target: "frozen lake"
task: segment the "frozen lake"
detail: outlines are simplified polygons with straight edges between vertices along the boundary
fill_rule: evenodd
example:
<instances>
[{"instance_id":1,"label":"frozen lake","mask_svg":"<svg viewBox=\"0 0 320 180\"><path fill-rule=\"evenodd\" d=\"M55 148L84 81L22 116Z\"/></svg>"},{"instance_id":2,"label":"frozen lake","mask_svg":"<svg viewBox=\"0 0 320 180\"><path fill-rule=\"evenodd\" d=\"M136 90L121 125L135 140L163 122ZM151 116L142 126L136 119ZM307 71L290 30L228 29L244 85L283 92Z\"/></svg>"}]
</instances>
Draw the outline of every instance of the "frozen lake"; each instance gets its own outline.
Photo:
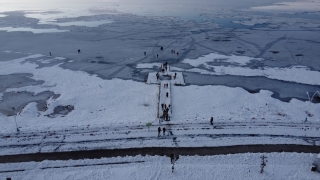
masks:
<instances>
[{"instance_id":1,"label":"frozen lake","mask_svg":"<svg viewBox=\"0 0 320 180\"><path fill-rule=\"evenodd\" d=\"M148 72L155 71L155 68L136 68L141 63L167 62L180 71L185 71L185 78L187 85L222 85L232 87L241 87L254 94L260 90L269 90L274 93L273 97L287 102L292 98L307 101L306 92L313 93L320 89L319 84L310 82L309 79L320 78L314 74L320 71L319 53L320 41L320 24L319 1L305 1L304 6L294 1L287 1L286 5L276 5L280 0L244 1L239 2L221 0L209 1L204 0L194 1L165 0L160 2L153 0L88 1L84 0L72 1L55 1L49 2L29 1L25 4L19 1L5 0L0 2L0 61L4 62L19 58L19 53L29 53L64 58L52 61L50 57L44 57L44 61L25 60L37 64L40 68L58 65L65 69L85 71L90 74L95 74L104 79L117 78L145 82ZM221 55L230 56L256 58L245 63L232 63L219 58L202 64L193 65L183 62L186 58L195 60L211 53L216 53ZM309 69L300 71L302 78L283 78L281 74L273 77L273 73L264 72L267 68L271 72L280 68L284 71L301 66ZM1 80L0 94L4 97L0 103L3 111L9 109L6 104L11 104L16 101L10 101L13 92L6 92L10 87L7 82ZM46 92L40 96L33 97L30 93L19 94L24 98L20 104L44 101L54 94ZM8 78L14 82L24 74L23 69L21 73L0 77L2 79ZM33 85L35 81L30 78L24 85ZM259 73L247 74L246 73L259 70ZM171 53L172 49L180 55ZM232 68L236 68L239 73L235 72ZM165 47L162 52L159 47ZM316 98L314 102L320 102Z\"/></svg>"}]
</instances>

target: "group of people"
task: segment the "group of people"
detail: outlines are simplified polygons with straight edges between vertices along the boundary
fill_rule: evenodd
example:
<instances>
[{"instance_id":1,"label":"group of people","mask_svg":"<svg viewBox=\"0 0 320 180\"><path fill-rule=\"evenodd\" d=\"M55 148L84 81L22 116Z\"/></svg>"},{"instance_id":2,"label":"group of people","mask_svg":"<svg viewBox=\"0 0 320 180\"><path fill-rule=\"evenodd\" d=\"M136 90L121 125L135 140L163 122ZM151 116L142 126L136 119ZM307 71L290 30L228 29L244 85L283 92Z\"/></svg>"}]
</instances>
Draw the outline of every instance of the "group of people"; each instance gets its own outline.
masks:
<instances>
[{"instance_id":1,"label":"group of people","mask_svg":"<svg viewBox=\"0 0 320 180\"><path fill-rule=\"evenodd\" d=\"M169 108L167 108L163 110L163 114L162 119L163 117L166 121L170 121L170 117L168 111L169 113Z\"/></svg>"},{"instance_id":2,"label":"group of people","mask_svg":"<svg viewBox=\"0 0 320 180\"><path fill-rule=\"evenodd\" d=\"M162 135L161 134L161 127L159 127L158 130L158 136ZM163 136L165 136L166 128L164 126L162 130L163 132Z\"/></svg>"},{"instance_id":3,"label":"group of people","mask_svg":"<svg viewBox=\"0 0 320 180\"><path fill-rule=\"evenodd\" d=\"M179 53L180 52L175 52L175 50L171 50L172 55L173 54L177 54L178 57Z\"/></svg>"},{"instance_id":4,"label":"group of people","mask_svg":"<svg viewBox=\"0 0 320 180\"><path fill-rule=\"evenodd\" d=\"M161 67L161 72L163 72L163 73L168 70L168 63L166 61Z\"/></svg>"},{"instance_id":5,"label":"group of people","mask_svg":"<svg viewBox=\"0 0 320 180\"><path fill-rule=\"evenodd\" d=\"M171 105L169 104L167 108L167 105L164 103L161 104L162 110L165 110L169 109Z\"/></svg>"}]
</instances>

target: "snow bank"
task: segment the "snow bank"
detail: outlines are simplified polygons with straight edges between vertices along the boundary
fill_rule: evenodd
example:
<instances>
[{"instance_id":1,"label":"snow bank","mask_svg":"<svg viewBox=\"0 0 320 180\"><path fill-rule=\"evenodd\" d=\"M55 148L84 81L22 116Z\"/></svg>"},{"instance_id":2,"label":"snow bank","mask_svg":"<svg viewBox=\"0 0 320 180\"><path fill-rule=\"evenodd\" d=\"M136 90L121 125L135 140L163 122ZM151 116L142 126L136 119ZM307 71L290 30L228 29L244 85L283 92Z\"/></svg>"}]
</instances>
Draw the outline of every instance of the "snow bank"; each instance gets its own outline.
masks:
<instances>
[{"instance_id":1,"label":"snow bank","mask_svg":"<svg viewBox=\"0 0 320 180\"><path fill-rule=\"evenodd\" d=\"M304 102L299 100L293 99L288 103L272 98L272 92L266 90L262 90L258 93L252 94L241 88L233 88L222 86L196 86L192 85L184 87L175 86L172 88L173 100L172 106L173 112L173 118L175 121L204 122L208 122L210 117L214 117L215 121L222 122L230 121L230 120L239 122L272 121L279 121L284 122L288 121L293 122L303 122L306 117L305 111L308 111L309 102ZM310 103L310 112L314 115L307 118L311 121L320 122L320 104L316 104Z\"/></svg>"},{"instance_id":2,"label":"snow bank","mask_svg":"<svg viewBox=\"0 0 320 180\"><path fill-rule=\"evenodd\" d=\"M123 124L134 123L143 124L154 121L156 117L158 86L148 85L142 83L129 80L125 81L120 79L104 80L94 75L93 76L81 71L74 71L62 69L58 66L39 68L36 64L32 63L32 58L40 57L43 55L31 55L27 57L5 62L0 62L1 71L0 75L16 73L32 73L35 80L42 80L46 83L36 86L29 86L18 88L8 89L7 92L12 91L25 91L37 93L45 91L52 91L56 94L61 94L57 100L51 99L47 100L48 108L47 112L38 112L34 103L28 105L17 118L18 123L22 130L40 130L50 128L60 128L73 126L104 125L112 123ZM55 118L51 118L44 116L53 113L55 107L60 105L64 106L69 105L73 105L75 109L66 116L59 116ZM8 124L4 127L1 127L0 132L12 131L14 128L14 121L9 121L12 117L0 118L0 124ZM29 61L25 61L27 58Z\"/></svg>"},{"instance_id":3,"label":"snow bank","mask_svg":"<svg viewBox=\"0 0 320 180\"><path fill-rule=\"evenodd\" d=\"M310 11L319 11L320 9L320 0L299 0L301 1L291 2L283 2L275 3L271 5L254 7L251 7L252 10L267 11Z\"/></svg>"},{"instance_id":4,"label":"snow bank","mask_svg":"<svg viewBox=\"0 0 320 180\"><path fill-rule=\"evenodd\" d=\"M229 66L217 66L209 64L212 62L226 62L235 63L239 65L244 65L248 63L252 60L262 60L243 56L234 56L236 55L228 56L212 53L208 55L200 57L197 59L186 59L181 62L184 63L189 64L195 68L183 71L202 73L200 74L222 75L226 74L240 76L264 76L268 78L273 79L288 81L306 84L319 85L320 83L320 79L314 77L320 77L320 72L310 70L310 68L305 66L294 66L285 68L275 67L268 67L253 69L247 67ZM205 69L199 69L200 66L207 68Z\"/></svg>"},{"instance_id":5,"label":"snow bank","mask_svg":"<svg viewBox=\"0 0 320 180\"><path fill-rule=\"evenodd\" d=\"M249 62L253 60L260 61L263 59L261 58L253 58L245 56L240 56L232 55L226 56L228 55L223 55L215 53L210 53L210 54L203 56L202 56L197 59L186 59L181 62L186 63L187 63L195 67L202 65L203 65L208 68L210 68L210 65L208 65L208 62L226 62L239 65L245 65L249 63Z\"/></svg>"},{"instance_id":6,"label":"snow bank","mask_svg":"<svg viewBox=\"0 0 320 180\"><path fill-rule=\"evenodd\" d=\"M172 173L170 161L170 157L154 156L146 156L124 157L79 160L57 161L30 162L24 163L14 163L0 164L1 171L8 171L23 170L15 172L5 172L0 174L1 178L11 177L13 179L71 179L164 179L219 179L223 180L236 179L307 179L314 180L319 179L319 174L311 171L311 165L318 154L290 153L246 153L246 154L207 156L180 156L174 167L174 172ZM261 155L266 156L265 161L266 165L262 174L260 173Z\"/></svg>"},{"instance_id":7,"label":"snow bank","mask_svg":"<svg viewBox=\"0 0 320 180\"><path fill-rule=\"evenodd\" d=\"M25 27L14 28L12 27L2 27L4 28L0 28L0 31L14 32L25 31L29 32L29 31L36 34L43 33L53 33L66 32L70 30L60 30L55 28L47 29L37 29Z\"/></svg>"}]
</instances>

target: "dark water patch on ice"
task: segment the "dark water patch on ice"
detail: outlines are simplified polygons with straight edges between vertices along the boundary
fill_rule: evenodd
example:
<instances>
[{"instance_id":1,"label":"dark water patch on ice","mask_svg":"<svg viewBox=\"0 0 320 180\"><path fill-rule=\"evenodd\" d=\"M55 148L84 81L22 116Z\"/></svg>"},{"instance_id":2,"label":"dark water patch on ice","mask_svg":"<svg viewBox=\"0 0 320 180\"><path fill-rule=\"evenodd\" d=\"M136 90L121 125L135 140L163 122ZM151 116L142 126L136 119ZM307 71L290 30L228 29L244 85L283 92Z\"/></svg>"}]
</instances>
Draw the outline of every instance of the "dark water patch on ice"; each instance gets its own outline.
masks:
<instances>
[{"instance_id":1,"label":"dark water patch on ice","mask_svg":"<svg viewBox=\"0 0 320 180\"><path fill-rule=\"evenodd\" d=\"M51 118L54 118L58 116L64 116L68 114L72 111L74 110L74 106L72 105L68 105L64 106L60 105L54 108L54 112L48 115L45 115Z\"/></svg>"},{"instance_id":2,"label":"dark water patch on ice","mask_svg":"<svg viewBox=\"0 0 320 180\"><path fill-rule=\"evenodd\" d=\"M303 84L272 79L269 79L265 77L254 77L234 76L230 75L218 76L198 74L199 73L184 72L185 81L187 85L221 85L231 87L241 87L251 93L256 93L260 90L268 90L274 93L271 97L278 99L282 101L287 102L293 98L300 99L298 100L308 101L308 98L306 92L315 92L319 90L320 86ZM320 99L314 99L313 103L320 103Z\"/></svg>"},{"instance_id":3,"label":"dark water patch on ice","mask_svg":"<svg viewBox=\"0 0 320 180\"><path fill-rule=\"evenodd\" d=\"M20 73L18 74L0 75L0 92L4 92L9 88L18 88L28 86L43 84L45 82L43 81L37 81L29 77L33 77L33 74L27 73Z\"/></svg>"},{"instance_id":4,"label":"dark water patch on ice","mask_svg":"<svg viewBox=\"0 0 320 180\"><path fill-rule=\"evenodd\" d=\"M240 54L244 54L246 52L244 51L236 51L236 53Z\"/></svg>"},{"instance_id":5,"label":"dark water patch on ice","mask_svg":"<svg viewBox=\"0 0 320 180\"><path fill-rule=\"evenodd\" d=\"M1 56L0 61L0 62L3 61L9 61L13 59L17 59L19 58L26 57L26 55L21 53L4 52L0 52L0 58ZM2 36L1 33L5 33L4 31L0 31L0 36Z\"/></svg>"},{"instance_id":6,"label":"dark water patch on ice","mask_svg":"<svg viewBox=\"0 0 320 180\"><path fill-rule=\"evenodd\" d=\"M28 104L32 102L36 102L37 104L38 110L44 110L46 105L45 103L42 103L52 97L56 97L56 96L53 92L49 91L45 91L38 94L35 94L31 92L22 91L24 92L10 92L4 93L2 99L3 99L0 103L0 113L1 113L7 116L11 116L18 113L19 112ZM13 109L14 106L16 110ZM40 104L37 103L40 102Z\"/></svg>"},{"instance_id":7,"label":"dark water patch on ice","mask_svg":"<svg viewBox=\"0 0 320 180\"><path fill-rule=\"evenodd\" d=\"M278 51L269 51L274 54L278 54L280 52Z\"/></svg>"}]
</instances>

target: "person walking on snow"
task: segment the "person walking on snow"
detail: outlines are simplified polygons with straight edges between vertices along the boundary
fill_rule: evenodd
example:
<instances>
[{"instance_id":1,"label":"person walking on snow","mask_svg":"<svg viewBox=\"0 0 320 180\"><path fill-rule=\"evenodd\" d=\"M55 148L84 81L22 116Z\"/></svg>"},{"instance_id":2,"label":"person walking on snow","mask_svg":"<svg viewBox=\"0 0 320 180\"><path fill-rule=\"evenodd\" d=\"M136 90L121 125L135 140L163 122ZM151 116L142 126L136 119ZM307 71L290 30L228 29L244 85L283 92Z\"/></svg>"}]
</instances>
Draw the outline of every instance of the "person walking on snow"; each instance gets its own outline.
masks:
<instances>
[{"instance_id":1,"label":"person walking on snow","mask_svg":"<svg viewBox=\"0 0 320 180\"><path fill-rule=\"evenodd\" d=\"M166 129L167 128L163 127L163 136L165 136L165 133Z\"/></svg>"},{"instance_id":2,"label":"person walking on snow","mask_svg":"<svg viewBox=\"0 0 320 180\"><path fill-rule=\"evenodd\" d=\"M160 136L161 130L160 126L158 129L158 136Z\"/></svg>"},{"instance_id":3,"label":"person walking on snow","mask_svg":"<svg viewBox=\"0 0 320 180\"><path fill-rule=\"evenodd\" d=\"M211 117L210 122L211 125L213 125L213 117Z\"/></svg>"}]
</instances>

